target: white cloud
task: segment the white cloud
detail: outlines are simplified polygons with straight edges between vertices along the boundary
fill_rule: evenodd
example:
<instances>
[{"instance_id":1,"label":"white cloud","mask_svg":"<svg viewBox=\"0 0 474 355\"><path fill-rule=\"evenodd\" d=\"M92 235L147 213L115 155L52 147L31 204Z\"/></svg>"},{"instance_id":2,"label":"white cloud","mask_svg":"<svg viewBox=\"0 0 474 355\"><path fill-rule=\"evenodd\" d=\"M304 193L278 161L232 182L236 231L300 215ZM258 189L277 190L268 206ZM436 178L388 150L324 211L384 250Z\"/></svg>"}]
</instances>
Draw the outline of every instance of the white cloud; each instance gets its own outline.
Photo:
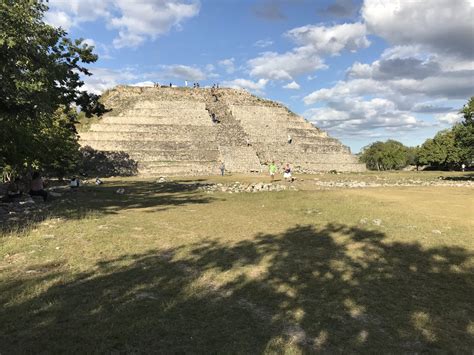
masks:
<instances>
[{"instance_id":1,"label":"white cloud","mask_svg":"<svg viewBox=\"0 0 474 355\"><path fill-rule=\"evenodd\" d=\"M197 15L200 10L200 3L196 0L191 2L180 0L142 0L138 2L125 0L49 0L50 9L46 15L46 20L55 25L59 25L66 29L76 26L80 26L81 23L104 19L108 27L118 30L118 36L113 41L115 48L130 47L136 47L142 44L147 40L153 40L170 31L173 27L179 29L182 22Z\"/></svg>"},{"instance_id":2,"label":"white cloud","mask_svg":"<svg viewBox=\"0 0 474 355\"><path fill-rule=\"evenodd\" d=\"M331 106L326 107L309 109L304 114L305 117L319 127L340 133L348 134L358 132L368 132L378 130L391 132L406 131L428 126L426 122L419 120L409 112L398 110L395 103L385 99L375 98L370 100L356 99L349 99L338 102L333 102Z\"/></svg>"},{"instance_id":3,"label":"white cloud","mask_svg":"<svg viewBox=\"0 0 474 355\"><path fill-rule=\"evenodd\" d=\"M169 66L162 66L165 70L162 75L166 77L171 78L186 80L197 81L206 79L206 75L201 71L201 69L184 65L171 65Z\"/></svg>"},{"instance_id":4,"label":"white cloud","mask_svg":"<svg viewBox=\"0 0 474 355\"><path fill-rule=\"evenodd\" d=\"M71 27L79 27L81 23L94 21L100 18L108 18L112 15L110 11L113 5L113 0L49 0L48 5L50 9L45 16L47 22L55 26L59 26L68 31Z\"/></svg>"},{"instance_id":5,"label":"white cloud","mask_svg":"<svg viewBox=\"0 0 474 355\"><path fill-rule=\"evenodd\" d=\"M255 47L264 48L271 46L273 43L273 41L269 40L265 39L267 40L259 40L254 43L254 45Z\"/></svg>"},{"instance_id":6,"label":"white cloud","mask_svg":"<svg viewBox=\"0 0 474 355\"><path fill-rule=\"evenodd\" d=\"M359 49L368 47L370 43L366 36L366 29L364 24L360 23L344 23L346 24L336 25L331 27L319 26L304 26L293 29L287 32L286 35L298 44L310 48L315 53L322 54L337 55L344 50L355 51Z\"/></svg>"},{"instance_id":7,"label":"white cloud","mask_svg":"<svg viewBox=\"0 0 474 355\"><path fill-rule=\"evenodd\" d=\"M294 81L293 81L289 83L288 84L283 86L283 88L287 89L291 89L296 90L300 89L300 85Z\"/></svg>"},{"instance_id":8,"label":"white cloud","mask_svg":"<svg viewBox=\"0 0 474 355\"><path fill-rule=\"evenodd\" d=\"M296 28L289 31L284 35L300 45L285 53L265 52L247 62L251 76L268 79L277 80L289 80L293 81L295 77L302 74L311 73L320 69L326 69L327 66L321 56L324 55L336 55L345 50L354 51L358 49L367 47L370 43L366 37L365 25L360 23L348 24L336 25L331 27L319 26L305 26Z\"/></svg>"},{"instance_id":9,"label":"white cloud","mask_svg":"<svg viewBox=\"0 0 474 355\"><path fill-rule=\"evenodd\" d=\"M129 84L129 86L142 87L154 87L155 85L155 83L151 81L141 81L143 82L132 83L134 84Z\"/></svg>"},{"instance_id":10,"label":"white cloud","mask_svg":"<svg viewBox=\"0 0 474 355\"><path fill-rule=\"evenodd\" d=\"M268 81L267 79L261 79L256 82L250 80L239 78L240 79L235 79L231 81L224 81L222 84L223 87L228 87L236 89L244 89L255 92L256 93L262 93L265 88Z\"/></svg>"},{"instance_id":11,"label":"white cloud","mask_svg":"<svg viewBox=\"0 0 474 355\"><path fill-rule=\"evenodd\" d=\"M86 91L97 94L100 94L106 90L114 87L120 84L123 84L131 81L135 81L139 79L138 75L132 71L127 69L117 70L110 69L104 68L94 68L90 70L93 75L89 77L85 77L84 80L85 84L82 88Z\"/></svg>"},{"instance_id":12,"label":"white cloud","mask_svg":"<svg viewBox=\"0 0 474 355\"><path fill-rule=\"evenodd\" d=\"M228 74L231 74L235 72L234 59L235 58L227 58L229 59L225 59L218 62L218 64L224 68Z\"/></svg>"},{"instance_id":13,"label":"white cloud","mask_svg":"<svg viewBox=\"0 0 474 355\"><path fill-rule=\"evenodd\" d=\"M321 69L326 69L327 67L319 56L309 51L302 49L295 49L297 50L280 54L273 52L265 52L259 57L249 60L248 64L251 69L249 74L252 76L269 79L278 80L292 80L295 76Z\"/></svg>"},{"instance_id":14,"label":"white cloud","mask_svg":"<svg viewBox=\"0 0 474 355\"><path fill-rule=\"evenodd\" d=\"M419 1L393 0L365 0L361 13L370 32L384 38L392 45L417 45L426 47L435 52L453 54L465 58L471 58L474 51L473 30L472 24L473 14L473 3L467 0L441 0Z\"/></svg>"},{"instance_id":15,"label":"white cloud","mask_svg":"<svg viewBox=\"0 0 474 355\"><path fill-rule=\"evenodd\" d=\"M435 119L442 124L453 125L454 123L461 122L463 118L463 116L457 112L450 112L448 113L435 115Z\"/></svg>"},{"instance_id":16,"label":"white cloud","mask_svg":"<svg viewBox=\"0 0 474 355\"><path fill-rule=\"evenodd\" d=\"M44 19L46 23L47 23L55 27L60 27L67 31L73 26L73 22L71 18L68 14L63 11L48 11L45 15Z\"/></svg>"},{"instance_id":17,"label":"white cloud","mask_svg":"<svg viewBox=\"0 0 474 355\"><path fill-rule=\"evenodd\" d=\"M127 46L134 47L139 45L149 38L153 40L159 36L170 31L172 27L178 26L184 20L195 16L199 13L200 7L198 2L187 3L177 0L164 0L160 1L150 0L141 0L139 4L126 0L115 0L121 12L121 16L111 18L109 23L111 27L119 29L119 37L114 40L114 45L118 48Z\"/></svg>"}]
</instances>

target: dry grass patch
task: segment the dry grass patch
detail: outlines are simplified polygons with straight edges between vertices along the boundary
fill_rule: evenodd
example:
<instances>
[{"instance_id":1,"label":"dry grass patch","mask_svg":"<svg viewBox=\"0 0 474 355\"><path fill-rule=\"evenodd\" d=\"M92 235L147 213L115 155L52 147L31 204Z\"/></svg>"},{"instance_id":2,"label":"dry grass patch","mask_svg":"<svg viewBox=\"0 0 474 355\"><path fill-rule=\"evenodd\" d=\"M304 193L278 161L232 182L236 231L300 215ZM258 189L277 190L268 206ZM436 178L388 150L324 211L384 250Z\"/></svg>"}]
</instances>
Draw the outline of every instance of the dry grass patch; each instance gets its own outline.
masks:
<instances>
[{"instance_id":1,"label":"dry grass patch","mask_svg":"<svg viewBox=\"0 0 474 355\"><path fill-rule=\"evenodd\" d=\"M203 193L188 179L161 184L145 179L110 180L103 186L87 186L58 200L47 218L36 220L26 231L5 233L0 242L0 353L35 352L43 353L72 352L229 352L233 353L278 352L413 352L432 351L467 353L474 348L472 293L474 295L472 222L473 188L429 187L317 190L306 184L309 177L298 185L299 191L247 194ZM114 193L119 186L125 188L124 196ZM223 181L214 176L204 181Z\"/></svg>"}]
</instances>

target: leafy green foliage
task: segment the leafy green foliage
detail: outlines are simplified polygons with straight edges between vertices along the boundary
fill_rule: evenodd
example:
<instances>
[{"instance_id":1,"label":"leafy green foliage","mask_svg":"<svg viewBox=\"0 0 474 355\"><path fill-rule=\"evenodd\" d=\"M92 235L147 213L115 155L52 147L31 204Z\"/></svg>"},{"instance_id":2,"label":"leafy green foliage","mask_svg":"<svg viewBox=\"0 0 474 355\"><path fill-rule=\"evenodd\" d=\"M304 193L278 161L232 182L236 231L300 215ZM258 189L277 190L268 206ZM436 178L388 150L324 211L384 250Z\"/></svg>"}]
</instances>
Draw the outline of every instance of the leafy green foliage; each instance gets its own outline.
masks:
<instances>
[{"instance_id":1,"label":"leafy green foliage","mask_svg":"<svg viewBox=\"0 0 474 355\"><path fill-rule=\"evenodd\" d=\"M454 132L451 130L445 130L437 133L433 139L427 139L420 148L418 154L418 160L420 164L427 165L431 165L432 167L444 169L453 168L461 161L461 149L456 145Z\"/></svg>"},{"instance_id":2,"label":"leafy green foliage","mask_svg":"<svg viewBox=\"0 0 474 355\"><path fill-rule=\"evenodd\" d=\"M37 165L41 167L53 167L57 172L63 161L63 150L67 151L74 145L75 133L72 123L74 118L69 115L70 108L74 106L80 107L88 116L94 113L101 114L106 110L98 101L98 96L89 94L80 90L82 84L81 75L91 75L82 64L96 62L97 56L92 52L93 47L86 45L81 39L73 40L66 37L67 32L44 23L43 16L48 7L41 0L0 0L0 91L0 125L2 129L0 135L0 167L8 165L16 169ZM60 118L57 112L59 108L64 108L66 115Z\"/></svg>"},{"instance_id":3,"label":"leafy green foliage","mask_svg":"<svg viewBox=\"0 0 474 355\"><path fill-rule=\"evenodd\" d=\"M464 117L464 122L456 124L453 128L455 140L457 145L461 151L460 153L462 161L469 164L474 161L474 97L471 97L467 104L463 108L460 112Z\"/></svg>"},{"instance_id":4,"label":"leafy green foliage","mask_svg":"<svg viewBox=\"0 0 474 355\"><path fill-rule=\"evenodd\" d=\"M373 170L397 170L407 166L410 160L413 160L412 153L408 147L397 141L393 140L389 140L385 142L378 141L364 148L360 160L366 164L368 169Z\"/></svg>"}]
</instances>

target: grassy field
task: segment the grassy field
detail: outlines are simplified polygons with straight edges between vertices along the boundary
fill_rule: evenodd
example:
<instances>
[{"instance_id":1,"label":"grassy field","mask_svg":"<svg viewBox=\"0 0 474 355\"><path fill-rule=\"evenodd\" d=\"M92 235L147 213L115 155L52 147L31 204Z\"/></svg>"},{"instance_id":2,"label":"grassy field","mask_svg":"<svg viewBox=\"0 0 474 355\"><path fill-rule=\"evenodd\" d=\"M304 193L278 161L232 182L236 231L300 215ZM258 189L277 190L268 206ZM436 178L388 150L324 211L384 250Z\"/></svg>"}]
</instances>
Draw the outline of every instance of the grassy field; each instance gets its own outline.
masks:
<instances>
[{"instance_id":1,"label":"grassy field","mask_svg":"<svg viewBox=\"0 0 474 355\"><path fill-rule=\"evenodd\" d=\"M238 176L182 179L160 184L148 179L111 179L101 186L86 186L57 198L46 216L31 217L26 228L3 230L0 242L0 353L128 353L151 352L178 353L273 353L328 352L407 353L434 352L471 354L474 349L474 189L470 187L423 186L320 190L311 183L316 180L401 181L415 180L432 181L439 177L463 180L468 174L426 172L422 173L381 173L305 176L294 183L298 191L247 193L206 193L197 189L196 182L264 181L261 176ZM125 189L123 196L114 192L120 187Z\"/></svg>"}]
</instances>

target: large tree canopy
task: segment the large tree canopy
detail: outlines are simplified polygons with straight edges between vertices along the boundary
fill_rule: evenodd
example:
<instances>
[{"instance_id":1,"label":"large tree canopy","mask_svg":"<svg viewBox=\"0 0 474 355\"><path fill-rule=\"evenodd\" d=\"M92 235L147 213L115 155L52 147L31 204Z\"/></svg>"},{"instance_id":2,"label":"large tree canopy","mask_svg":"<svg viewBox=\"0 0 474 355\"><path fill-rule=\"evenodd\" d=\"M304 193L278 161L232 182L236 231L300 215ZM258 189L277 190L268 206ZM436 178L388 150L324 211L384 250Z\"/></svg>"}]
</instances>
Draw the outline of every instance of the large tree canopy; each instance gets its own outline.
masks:
<instances>
[{"instance_id":1,"label":"large tree canopy","mask_svg":"<svg viewBox=\"0 0 474 355\"><path fill-rule=\"evenodd\" d=\"M67 113L72 106L78 107L88 115L104 113L103 106L98 103L98 96L90 94L81 90L83 83L80 75L91 75L83 65L97 61L97 56L92 52L93 48L79 39L72 41L64 30L50 26L43 21L44 12L48 9L42 0L0 0L0 83L0 167L7 165L18 167L37 162L41 166L43 162L55 160L50 156L59 147L52 147L48 132L58 133L58 127L68 128L72 135L75 135L74 127L64 123L64 116L73 121L74 115L65 116L57 114L58 109L63 109ZM62 136L67 131L62 131Z\"/></svg>"},{"instance_id":2,"label":"large tree canopy","mask_svg":"<svg viewBox=\"0 0 474 355\"><path fill-rule=\"evenodd\" d=\"M461 150L460 154L462 159L464 163L472 164L474 160L474 97L471 97L467 104L463 108L460 112L463 116L464 119L462 123L457 124L453 127L456 143Z\"/></svg>"},{"instance_id":3,"label":"large tree canopy","mask_svg":"<svg viewBox=\"0 0 474 355\"><path fill-rule=\"evenodd\" d=\"M402 143L394 140L389 140L385 142L376 142L364 148L360 158L362 162L365 162L368 168L372 170L393 170L400 169L406 166L410 159L409 148L404 146Z\"/></svg>"}]
</instances>

